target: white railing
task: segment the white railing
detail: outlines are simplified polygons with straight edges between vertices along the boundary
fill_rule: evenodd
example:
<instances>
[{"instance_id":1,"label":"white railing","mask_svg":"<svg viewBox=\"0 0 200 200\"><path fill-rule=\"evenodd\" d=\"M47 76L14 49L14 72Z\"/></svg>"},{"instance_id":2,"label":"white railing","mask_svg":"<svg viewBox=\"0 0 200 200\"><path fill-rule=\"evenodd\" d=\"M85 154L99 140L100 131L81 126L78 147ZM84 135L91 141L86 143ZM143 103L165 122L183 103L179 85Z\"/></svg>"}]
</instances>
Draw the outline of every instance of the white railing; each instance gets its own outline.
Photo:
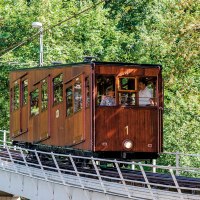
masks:
<instances>
[{"instance_id":1,"label":"white railing","mask_svg":"<svg viewBox=\"0 0 200 200\"><path fill-rule=\"evenodd\" d=\"M107 194L111 194L123 196L132 199L136 197L140 197L142 192L149 193L149 199L157 199L159 195L159 192L167 191L166 198L171 199L175 198L184 199L186 189L189 192L188 196L193 194L197 200L200 196L195 194L200 194L200 188L195 186L188 187L180 185L180 180L175 176L174 172L179 171L188 171L198 173L200 174L200 168L164 166L145 164L134 162L123 162L115 160L100 159L91 157L87 157L77 156L43 152L42 151L30 150L25 149L2 144L0 147L0 169L35 178L44 180L47 182L52 182L65 185L69 185L87 190L91 190ZM101 168L100 167L99 163L107 163L106 171ZM149 172L156 168L160 172L166 173L167 174L151 173ZM82 163L87 163L87 170L82 166L78 166ZM122 164L128 166L128 168L121 168ZM131 170L131 165L134 165L136 170ZM200 179L194 179L199 183L200 187ZM161 183L156 181L162 179ZM109 173L104 173L109 170ZM166 199L163 196L162 199ZM155 178L159 176L156 180Z\"/></svg>"},{"instance_id":2,"label":"white railing","mask_svg":"<svg viewBox=\"0 0 200 200\"><path fill-rule=\"evenodd\" d=\"M196 168L200 168L200 154L190 154L178 152L164 152L160 155L171 157L172 160L174 160L175 165L177 168L178 169L179 167L190 166L192 169L192 166ZM176 175L180 175L182 173L178 171L180 170L176 170ZM200 177L200 174L197 176ZM165 157L161 158L161 159L165 159L163 158Z\"/></svg>"},{"instance_id":3,"label":"white railing","mask_svg":"<svg viewBox=\"0 0 200 200\"><path fill-rule=\"evenodd\" d=\"M9 131L4 130L0 130L0 135L3 134L3 141L4 147L6 145L9 132Z\"/></svg>"},{"instance_id":4,"label":"white railing","mask_svg":"<svg viewBox=\"0 0 200 200\"><path fill-rule=\"evenodd\" d=\"M181 177L174 176L187 172L194 177L200 177L200 167L180 166L180 159L184 156L200 158L200 155L196 154L185 154L177 152L175 153L166 152L162 155L170 155L175 157L175 166L169 166L156 165L155 159L153 165L149 164L144 164L140 162L123 162L121 161L78 156L59 154L26 149L18 147L14 147L6 141L6 137L7 131L1 130L0 131L3 135L3 140L0 140L0 170L8 171L27 176L37 179L41 179L47 182L52 182L68 186L72 186L86 190L90 190L103 193L124 196L131 199L136 198L140 198L144 192L146 196L148 192L149 194L148 198L153 200L158 198L165 199L171 199L175 198L184 199L186 194L188 199L200 199L200 179L194 179L199 185L192 185L190 188L184 185L180 185L181 181L180 180L187 177ZM107 171L110 170L108 174L104 173L105 171L100 165L102 163L107 163ZM86 163L87 170L83 167L82 163ZM163 180L160 182L157 181L156 177L159 177L158 180ZM165 191L165 197L162 196ZM113 172L115 175L111 176Z\"/></svg>"},{"instance_id":5,"label":"white railing","mask_svg":"<svg viewBox=\"0 0 200 200\"><path fill-rule=\"evenodd\" d=\"M184 162L185 161L187 157L190 161L192 157L193 158L197 160L196 161L200 163L200 154L189 154L178 152L163 152L159 155L161 155L161 159L163 159L162 156L166 156L168 155L172 157L171 159L173 159L176 167L178 168L182 166L183 168L184 166ZM2 133L3 142L4 148L6 144L11 144L11 142L9 142L9 131L5 130L0 130L0 137ZM153 159L152 161L152 165L156 165L157 162L156 159ZM179 170L176 170L176 175L180 175L180 174ZM153 172L156 173L156 167L153 167ZM133 164L132 166L133 170L135 166ZM170 163L168 163L168 165L173 165ZM200 165L195 168L199 168L200 166ZM0 138L1 140L1 136ZM2 141L1 142L2 144ZM188 167L188 164L187 165Z\"/></svg>"}]
</instances>

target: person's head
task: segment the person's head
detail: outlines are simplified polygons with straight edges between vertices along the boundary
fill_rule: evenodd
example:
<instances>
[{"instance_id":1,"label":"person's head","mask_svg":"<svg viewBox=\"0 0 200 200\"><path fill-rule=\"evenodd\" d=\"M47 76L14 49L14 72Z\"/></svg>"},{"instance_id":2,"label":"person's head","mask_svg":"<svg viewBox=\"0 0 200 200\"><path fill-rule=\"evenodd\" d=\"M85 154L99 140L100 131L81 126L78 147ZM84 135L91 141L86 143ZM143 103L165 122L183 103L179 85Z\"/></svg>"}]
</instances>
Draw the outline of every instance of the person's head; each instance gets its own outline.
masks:
<instances>
[{"instance_id":1,"label":"person's head","mask_svg":"<svg viewBox=\"0 0 200 200\"><path fill-rule=\"evenodd\" d=\"M114 96L114 92L110 87L108 90L107 88L106 95L109 96L113 97Z\"/></svg>"},{"instance_id":2,"label":"person's head","mask_svg":"<svg viewBox=\"0 0 200 200\"><path fill-rule=\"evenodd\" d=\"M147 81L146 80L142 78L143 79L139 79L139 86L138 84L139 90L144 90L147 85Z\"/></svg>"}]
</instances>

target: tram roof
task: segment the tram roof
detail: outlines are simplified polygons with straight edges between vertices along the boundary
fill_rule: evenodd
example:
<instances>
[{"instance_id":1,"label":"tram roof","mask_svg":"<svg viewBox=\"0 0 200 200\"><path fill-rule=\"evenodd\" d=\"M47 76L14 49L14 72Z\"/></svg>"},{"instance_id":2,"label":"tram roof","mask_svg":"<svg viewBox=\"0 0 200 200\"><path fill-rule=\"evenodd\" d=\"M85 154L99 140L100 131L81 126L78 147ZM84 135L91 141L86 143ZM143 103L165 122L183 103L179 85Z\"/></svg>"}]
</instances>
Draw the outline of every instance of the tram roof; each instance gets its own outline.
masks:
<instances>
[{"instance_id":1,"label":"tram roof","mask_svg":"<svg viewBox=\"0 0 200 200\"><path fill-rule=\"evenodd\" d=\"M73 67L78 67L82 65L95 65L112 66L122 66L126 67L133 66L137 68L160 68L163 66L159 64L141 64L135 63L117 62L100 62L95 61L91 62L83 62L75 63L61 64L45 66L39 67L40 66L27 68L22 68L11 70L11 72L14 71L21 71L30 70L51 69L56 68Z\"/></svg>"}]
</instances>

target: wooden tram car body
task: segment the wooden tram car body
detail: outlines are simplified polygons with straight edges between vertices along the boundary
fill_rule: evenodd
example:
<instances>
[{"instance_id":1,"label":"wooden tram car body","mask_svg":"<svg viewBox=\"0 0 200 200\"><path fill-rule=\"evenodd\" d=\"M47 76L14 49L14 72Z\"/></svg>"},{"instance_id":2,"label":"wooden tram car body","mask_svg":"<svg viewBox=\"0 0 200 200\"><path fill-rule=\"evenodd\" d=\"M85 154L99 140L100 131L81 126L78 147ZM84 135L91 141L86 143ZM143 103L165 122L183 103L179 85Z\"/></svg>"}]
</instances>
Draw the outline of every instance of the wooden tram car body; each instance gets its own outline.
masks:
<instances>
[{"instance_id":1,"label":"wooden tram car body","mask_svg":"<svg viewBox=\"0 0 200 200\"><path fill-rule=\"evenodd\" d=\"M10 136L15 143L22 144L41 144L51 146L76 149L94 153L101 157L118 158L155 158L162 150L162 129L163 95L161 65L145 65L126 63L91 62L93 63L82 63L18 70L10 72ZM139 105L139 93L138 82L140 78L144 78L151 83L154 105ZM108 87L114 89L115 105L111 106L102 106L101 101ZM131 97L131 104L126 102L128 96ZM126 148L124 143L131 141Z\"/></svg>"}]
</instances>

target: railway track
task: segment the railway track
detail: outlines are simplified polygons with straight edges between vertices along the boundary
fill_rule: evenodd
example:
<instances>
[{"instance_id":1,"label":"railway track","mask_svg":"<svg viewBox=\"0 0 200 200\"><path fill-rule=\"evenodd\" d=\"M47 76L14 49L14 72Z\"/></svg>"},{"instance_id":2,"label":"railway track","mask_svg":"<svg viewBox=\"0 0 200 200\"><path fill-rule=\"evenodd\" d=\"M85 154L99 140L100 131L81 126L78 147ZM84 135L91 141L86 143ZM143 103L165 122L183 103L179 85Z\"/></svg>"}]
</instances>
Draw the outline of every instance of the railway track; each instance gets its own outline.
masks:
<instances>
[{"instance_id":1,"label":"railway track","mask_svg":"<svg viewBox=\"0 0 200 200\"><path fill-rule=\"evenodd\" d=\"M170 188L176 188L177 186L171 174L145 172L146 177L148 181L148 184L142 172L143 171L120 168L117 169L115 165L112 167L101 167L101 165L97 165L99 174L104 182L105 181L122 183L122 180L125 181L126 185L135 185L143 187L147 187L147 184L151 185L156 189L161 189L168 188L168 186L173 186ZM42 165L45 170L49 170L57 172L59 166L59 169L62 173L67 174L75 175L78 173L82 177L93 178L98 179L97 170L93 164L87 163L84 167L81 161L74 159L75 167L74 166L70 159L65 159L61 158L57 159L57 167L54 159L47 156L39 156ZM24 158L20 152L14 150L10 150L9 153L6 149L2 148L0 150L0 156L1 160L5 160L9 162L12 162L23 165L27 164L27 166L32 167L40 168L40 166L37 157L33 154L28 154ZM179 188L181 188L184 193L200 194L200 178L195 178L180 176L175 176Z\"/></svg>"}]
</instances>

